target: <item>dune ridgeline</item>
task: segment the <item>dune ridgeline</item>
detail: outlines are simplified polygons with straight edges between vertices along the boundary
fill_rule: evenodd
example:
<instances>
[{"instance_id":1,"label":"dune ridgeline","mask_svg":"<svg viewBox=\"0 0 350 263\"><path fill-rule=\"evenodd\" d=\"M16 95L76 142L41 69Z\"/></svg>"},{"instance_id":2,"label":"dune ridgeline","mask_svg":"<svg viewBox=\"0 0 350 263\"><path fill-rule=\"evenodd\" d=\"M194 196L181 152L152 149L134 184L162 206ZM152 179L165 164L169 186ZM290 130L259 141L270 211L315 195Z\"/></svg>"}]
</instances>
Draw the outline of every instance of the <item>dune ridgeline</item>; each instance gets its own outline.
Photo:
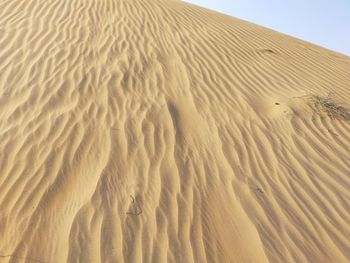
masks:
<instances>
[{"instance_id":1,"label":"dune ridgeline","mask_svg":"<svg viewBox=\"0 0 350 263\"><path fill-rule=\"evenodd\" d=\"M350 58L323 48L250 23L179 1L166 0L0 0L0 262L83 262L185 262L248 262L318 262L342 263L350 260Z\"/></svg>"}]
</instances>

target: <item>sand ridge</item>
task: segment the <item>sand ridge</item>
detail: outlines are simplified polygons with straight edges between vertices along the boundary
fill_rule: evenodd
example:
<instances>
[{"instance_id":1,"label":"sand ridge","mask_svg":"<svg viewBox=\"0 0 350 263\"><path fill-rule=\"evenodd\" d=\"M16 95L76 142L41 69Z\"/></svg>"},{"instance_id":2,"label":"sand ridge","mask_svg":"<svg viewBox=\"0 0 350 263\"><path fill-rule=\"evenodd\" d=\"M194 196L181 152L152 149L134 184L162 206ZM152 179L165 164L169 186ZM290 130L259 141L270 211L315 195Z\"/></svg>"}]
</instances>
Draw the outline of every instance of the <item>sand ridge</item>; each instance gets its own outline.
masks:
<instances>
[{"instance_id":1,"label":"sand ridge","mask_svg":"<svg viewBox=\"0 0 350 263\"><path fill-rule=\"evenodd\" d=\"M70 0L0 0L0 262L348 262L350 258L350 136L350 58L345 56L259 26L179 1L167 0Z\"/></svg>"}]
</instances>

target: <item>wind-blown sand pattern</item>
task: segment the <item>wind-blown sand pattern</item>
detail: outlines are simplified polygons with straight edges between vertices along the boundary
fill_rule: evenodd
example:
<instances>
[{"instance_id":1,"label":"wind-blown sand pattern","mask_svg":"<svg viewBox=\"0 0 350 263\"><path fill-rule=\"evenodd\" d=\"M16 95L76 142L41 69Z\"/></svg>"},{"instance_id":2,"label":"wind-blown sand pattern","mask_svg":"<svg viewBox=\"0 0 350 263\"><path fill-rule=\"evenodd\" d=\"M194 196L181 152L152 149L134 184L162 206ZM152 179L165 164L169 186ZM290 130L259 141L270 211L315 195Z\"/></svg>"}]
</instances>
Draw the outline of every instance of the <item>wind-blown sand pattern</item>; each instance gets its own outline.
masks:
<instances>
[{"instance_id":1,"label":"wind-blown sand pattern","mask_svg":"<svg viewBox=\"0 0 350 263\"><path fill-rule=\"evenodd\" d=\"M0 262L285 262L350 262L350 119L348 110L350 99L350 58L256 25L178 1L151 0L0 0Z\"/></svg>"}]
</instances>

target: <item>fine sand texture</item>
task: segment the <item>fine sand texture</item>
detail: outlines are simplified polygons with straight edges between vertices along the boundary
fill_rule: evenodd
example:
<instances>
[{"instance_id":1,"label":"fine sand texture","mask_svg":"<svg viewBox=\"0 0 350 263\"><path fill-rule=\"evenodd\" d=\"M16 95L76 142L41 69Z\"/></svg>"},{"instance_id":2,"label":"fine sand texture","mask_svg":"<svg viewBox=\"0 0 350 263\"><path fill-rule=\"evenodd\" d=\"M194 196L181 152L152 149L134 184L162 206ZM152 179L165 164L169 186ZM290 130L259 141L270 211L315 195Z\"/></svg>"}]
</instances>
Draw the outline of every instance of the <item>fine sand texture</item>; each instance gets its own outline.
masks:
<instances>
[{"instance_id":1,"label":"fine sand texture","mask_svg":"<svg viewBox=\"0 0 350 263\"><path fill-rule=\"evenodd\" d=\"M244 21L176 0L0 0L0 262L23 263L43 262L47 263L76 262L86 263L191 262L205 263L248 262L290 262L341 263L350 261L350 58L320 47Z\"/></svg>"}]
</instances>

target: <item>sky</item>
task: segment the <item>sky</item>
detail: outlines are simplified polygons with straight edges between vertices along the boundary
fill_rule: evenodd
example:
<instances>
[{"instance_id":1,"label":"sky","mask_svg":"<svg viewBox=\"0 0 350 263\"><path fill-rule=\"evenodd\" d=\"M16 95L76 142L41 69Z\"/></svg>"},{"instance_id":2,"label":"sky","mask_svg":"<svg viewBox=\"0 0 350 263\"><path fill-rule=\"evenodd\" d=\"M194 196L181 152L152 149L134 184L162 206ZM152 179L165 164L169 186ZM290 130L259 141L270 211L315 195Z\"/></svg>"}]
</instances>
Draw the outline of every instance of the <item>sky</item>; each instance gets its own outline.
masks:
<instances>
[{"instance_id":1,"label":"sky","mask_svg":"<svg viewBox=\"0 0 350 263\"><path fill-rule=\"evenodd\" d=\"M188 2L208 8L239 18L270 28L275 30L307 41L350 56L350 0L254 0L185 0Z\"/></svg>"}]
</instances>

